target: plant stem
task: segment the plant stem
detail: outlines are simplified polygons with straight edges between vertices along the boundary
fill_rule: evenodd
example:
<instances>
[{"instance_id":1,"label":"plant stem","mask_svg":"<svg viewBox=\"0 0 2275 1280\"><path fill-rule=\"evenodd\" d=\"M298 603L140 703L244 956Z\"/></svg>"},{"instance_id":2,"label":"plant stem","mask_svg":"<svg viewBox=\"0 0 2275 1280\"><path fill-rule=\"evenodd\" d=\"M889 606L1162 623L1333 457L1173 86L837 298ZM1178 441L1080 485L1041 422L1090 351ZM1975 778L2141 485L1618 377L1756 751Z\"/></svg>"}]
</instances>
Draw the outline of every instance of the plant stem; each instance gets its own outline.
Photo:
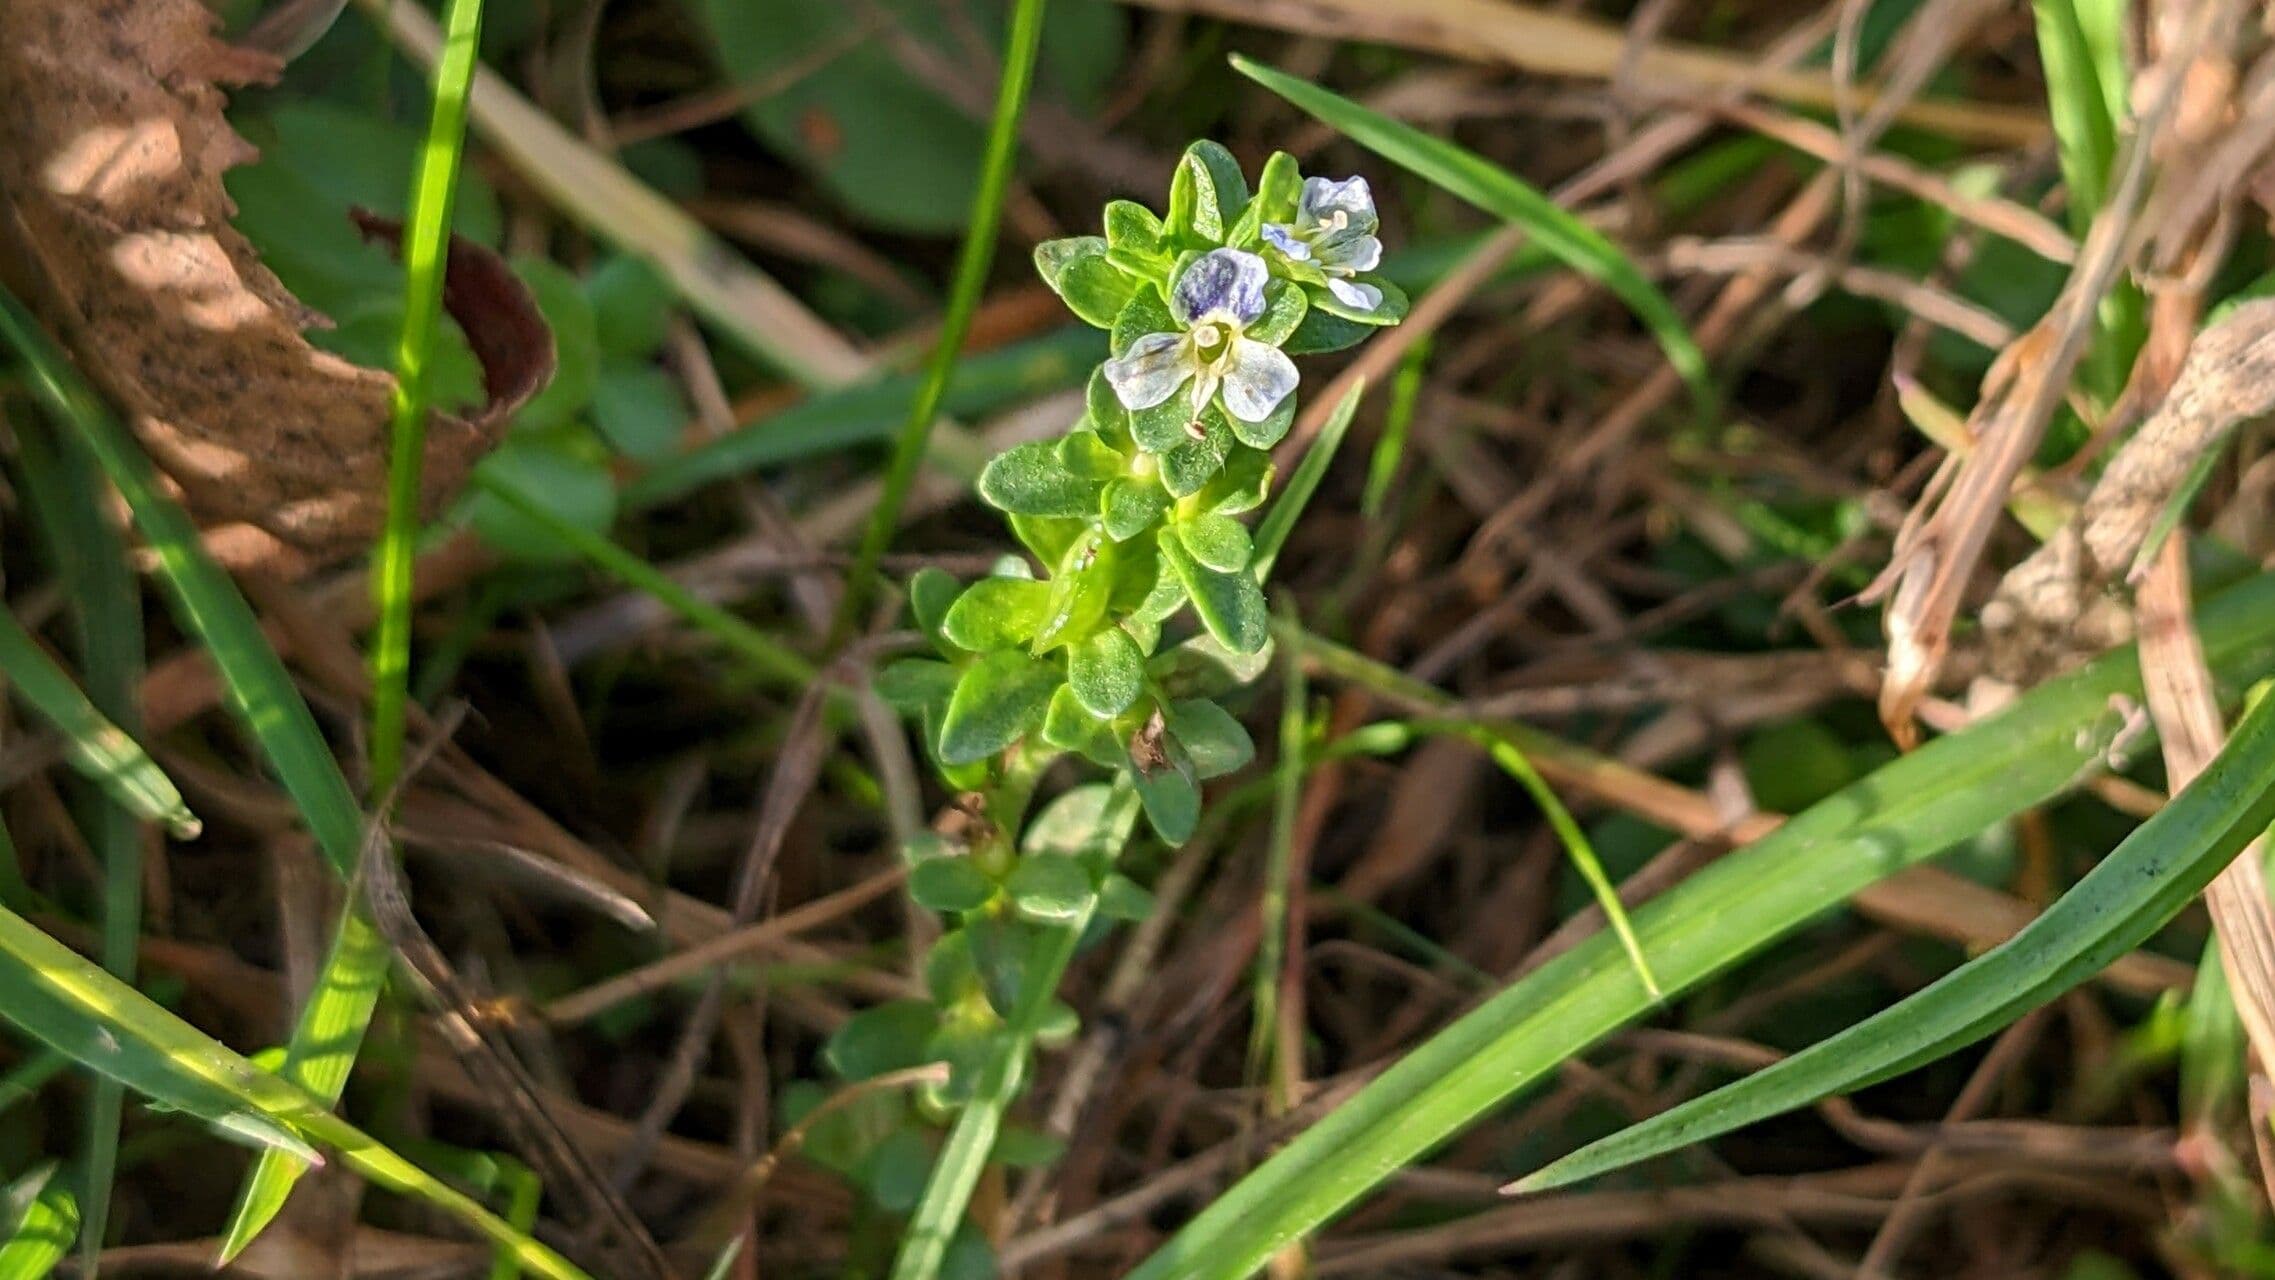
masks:
<instances>
[{"instance_id":1,"label":"plant stem","mask_svg":"<svg viewBox=\"0 0 2275 1280\"><path fill-rule=\"evenodd\" d=\"M1019 0L1011 18L1000 83L970 224L962 247L941 331L928 363L923 382L895 444L878 499L848 575L831 632L829 648L843 644L868 597L881 558L896 531L901 512L929 442L931 428L984 289L993 257L998 224L1016 155L1018 130L1037 57L1047 0Z\"/></svg>"},{"instance_id":2,"label":"plant stem","mask_svg":"<svg viewBox=\"0 0 2275 1280\"><path fill-rule=\"evenodd\" d=\"M1078 944L1095 913L1103 868L1079 917L1037 933L1021 966L1020 996L994 1054L987 1061L932 1170L891 1275L891 1280L935 1280L991 1152L1006 1112L1021 1090L1034 1038ZM1099 846L1109 864L1126 844L1139 810L1138 797L1127 775L1118 775L1102 821Z\"/></svg>"}]
</instances>

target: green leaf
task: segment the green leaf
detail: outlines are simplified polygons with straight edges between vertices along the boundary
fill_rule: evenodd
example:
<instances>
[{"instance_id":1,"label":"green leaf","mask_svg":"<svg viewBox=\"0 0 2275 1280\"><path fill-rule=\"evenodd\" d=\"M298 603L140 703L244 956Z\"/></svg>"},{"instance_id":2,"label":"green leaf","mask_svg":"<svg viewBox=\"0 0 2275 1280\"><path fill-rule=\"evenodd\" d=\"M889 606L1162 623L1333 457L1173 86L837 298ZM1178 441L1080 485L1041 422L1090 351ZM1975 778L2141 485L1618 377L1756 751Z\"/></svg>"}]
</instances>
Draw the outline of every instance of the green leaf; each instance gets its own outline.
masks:
<instances>
[{"instance_id":1,"label":"green leaf","mask_svg":"<svg viewBox=\"0 0 2275 1280\"><path fill-rule=\"evenodd\" d=\"M647 363L612 362L604 366L594 389L590 408L594 425L617 452L636 461L653 462L675 455L690 413L677 381L663 370Z\"/></svg>"},{"instance_id":2,"label":"green leaf","mask_svg":"<svg viewBox=\"0 0 2275 1280\"><path fill-rule=\"evenodd\" d=\"M1281 345L1281 349L1291 356L1327 354L1348 349L1375 335L1375 326L1343 318L1320 307L1312 307L1292 335Z\"/></svg>"},{"instance_id":3,"label":"green leaf","mask_svg":"<svg viewBox=\"0 0 2275 1280\"><path fill-rule=\"evenodd\" d=\"M952 664L930 659L906 658L877 670L872 688L888 705L906 714L913 714L934 708L944 709L953 692L959 673Z\"/></svg>"},{"instance_id":4,"label":"green leaf","mask_svg":"<svg viewBox=\"0 0 2275 1280\"><path fill-rule=\"evenodd\" d=\"M1175 701L1163 708L1166 726L1190 757L1197 778L1205 780L1235 772L1254 760L1255 750L1251 737L1239 721L1217 703L1204 699Z\"/></svg>"},{"instance_id":5,"label":"green leaf","mask_svg":"<svg viewBox=\"0 0 2275 1280\"><path fill-rule=\"evenodd\" d=\"M1210 482L1196 501L1202 509L1221 515L1231 516L1243 514L1261 506L1269 496L1274 469L1269 453L1255 448L1242 448L1229 452L1224 470Z\"/></svg>"},{"instance_id":6,"label":"green leaf","mask_svg":"<svg viewBox=\"0 0 2275 1280\"><path fill-rule=\"evenodd\" d=\"M1189 439L1160 456L1159 475L1163 486L1172 497L1183 498L1200 491L1222 472L1227 458L1238 442L1220 405L1212 403L1200 420L1204 435L1198 440Z\"/></svg>"},{"instance_id":7,"label":"green leaf","mask_svg":"<svg viewBox=\"0 0 2275 1280\"><path fill-rule=\"evenodd\" d=\"M1196 562L1172 530L1164 529L1159 539L1160 554L1187 591L1205 627L1228 648L1236 652L1252 654L1260 651L1269 637L1269 617L1263 594L1255 578L1246 572L1219 572Z\"/></svg>"},{"instance_id":8,"label":"green leaf","mask_svg":"<svg viewBox=\"0 0 2275 1280\"><path fill-rule=\"evenodd\" d=\"M1220 144L1204 139L1191 145L1182 157L1172 181L1168 221L1168 233L1181 240L1194 239L1211 244L1224 243L1228 230L1239 220L1249 202L1245 178L1236 159Z\"/></svg>"},{"instance_id":9,"label":"green leaf","mask_svg":"<svg viewBox=\"0 0 2275 1280\"><path fill-rule=\"evenodd\" d=\"M878 40L868 10L834 0L704 0L695 7L707 21L718 65L729 69L740 87L766 86L766 93L752 95L740 118L774 153L809 171L848 209L879 226L910 233L951 234L962 230L977 187L986 135L985 122L903 62L896 41L911 41L919 56L950 67L968 67L970 40L1002 48L1006 5L1000 0L972 0L952 13L936 5L888 0L893 40ZM1042 45L1038 74L1063 100L1082 112L1096 107L1122 60L1128 22L1115 5L1101 0L1057 0L1050 7L1051 38Z\"/></svg>"},{"instance_id":10,"label":"green leaf","mask_svg":"<svg viewBox=\"0 0 2275 1280\"><path fill-rule=\"evenodd\" d=\"M1070 650L1067 687L1092 714L1103 719L1115 717L1128 709L1142 692L1145 674L1145 658L1135 641L1117 626L1107 626Z\"/></svg>"},{"instance_id":11,"label":"green leaf","mask_svg":"<svg viewBox=\"0 0 2275 1280\"><path fill-rule=\"evenodd\" d=\"M1073 473L1062 460L1059 443L1051 439L1023 443L995 456L982 471L978 487L983 500L1009 514L1064 518L1087 518L1095 512L1099 498L1098 482Z\"/></svg>"},{"instance_id":12,"label":"green leaf","mask_svg":"<svg viewBox=\"0 0 2275 1280\"><path fill-rule=\"evenodd\" d=\"M1160 218L1144 206L1128 200L1114 200L1106 206L1103 216L1105 238L1113 250L1147 259L1155 259L1161 257L1164 226Z\"/></svg>"},{"instance_id":13,"label":"green leaf","mask_svg":"<svg viewBox=\"0 0 2275 1280\"><path fill-rule=\"evenodd\" d=\"M1152 659L1148 675L1172 698L1214 698L1251 685L1263 677L1271 662L1273 645L1268 643L1254 654L1236 653L1224 646L1216 637L1204 631Z\"/></svg>"},{"instance_id":14,"label":"green leaf","mask_svg":"<svg viewBox=\"0 0 2275 1280\"><path fill-rule=\"evenodd\" d=\"M1111 540L1125 541L1150 530L1174 500L1153 476L1140 480L1116 480L1106 487L1106 496L1101 503L1101 526Z\"/></svg>"},{"instance_id":15,"label":"green leaf","mask_svg":"<svg viewBox=\"0 0 2275 1280\"><path fill-rule=\"evenodd\" d=\"M1233 436L1242 444L1256 450L1270 450L1279 444L1291 430L1298 411L1299 395L1292 393L1282 398L1266 418L1259 422L1250 422L1228 414L1226 418Z\"/></svg>"},{"instance_id":16,"label":"green leaf","mask_svg":"<svg viewBox=\"0 0 2275 1280\"><path fill-rule=\"evenodd\" d=\"M1085 257L1102 257L1108 249L1107 239L1096 236L1078 236L1045 241L1037 244L1033 252L1033 259L1038 275L1054 291L1063 294L1062 282L1067 269Z\"/></svg>"},{"instance_id":17,"label":"green leaf","mask_svg":"<svg viewBox=\"0 0 2275 1280\"><path fill-rule=\"evenodd\" d=\"M1090 711L1069 686L1062 685L1053 693L1041 732L1044 741L1052 747L1077 753L1103 768L1118 768L1124 760L1123 746L1110 721L1102 720Z\"/></svg>"},{"instance_id":18,"label":"green leaf","mask_svg":"<svg viewBox=\"0 0 2275 1280\"><path fill-rule=\"evenodd\" d=\"M616 487L607 464L580 445L571 433L524 434L517 433L478 465L477 473L540 499L545 509L564 523L592 534L604 534L616 520ZM564 563L576 559L578 552L551 531L487 490L476 492L466 506L471 523L483 540L510 558L532 564Z\"/></svg>"},{"instance_id":19,"label":"green leaf","mask_svg":"<svg viewBox=\"0 0 2275 1280\"><path fill-rule=\"evenodd\" d=\"M963 673L942 722L937 754L950 765L973 763L1000 752L1040 726L1054 692L1062 682L1057 667L1014 649L989 653Z\"/></svg>"},{"instance_id":20,"label":"green leaf","mask_svg":"<svg viewBox=\"0 0 2275 1280\"><path fill-rule=\"evenodd\" d=\"M1275 151L1267 160L1260 174L1254 205L1258 208L1261 223L1292 224L1298 212L1303 182L1299 164L1295 157L1284 151Z\"/></svg>"},{"instance_id":21,"label":"green leaf","mask_svg":"<svg viewBox=\"0 0 2275 1280\"><path fill-rule=\"evenodd\" d=\"M9 1184L0 1203L0 1222L5 1222L6 1242L0 1245L0 1280L42 1280L56 1268L80 1233L81 1221L80 1207L65 1183L55 1178L57 1166L49 1161Z\"/></svg>"},{"instance_id":22,"label":"green leaf","mask_svg":"<svg viewBox=\"0 0 2275 1280\"><path fill-rule=\"evenodd\" d=\"M1045 623L1052 595L1052 585L1028 579L993 577L976 581L961 594L943 621L943 634L957 646L979 653L1029 644Z\"/></svg>"},{"instance_id":23,"label":"green leaf","mask_svg":"<svg viewBox=\"0 0 2275 1280\"><path fill-rule=\"evenodd\" d=\"M1133 922L1148 919L1153 915L1157 904L1153 894L1130 878L1117 872L1109 875L1099 893L1098 913L1106 918Z\"/></svg>"},{"instance_id":24,"label":"green leaf","mask_svg":"<svg viewBox=\"0 0 2275 1280\"><path fill-rule=\"evenodd\" d=\"M909 895L921 906L938 913L961 913L976 910L994 896L996 884L967 858L952 855L928 858L912 868L908 881Z\"/></svg>"},{"instance_id":25,"label":"green leaf","mask_svg":"<svg viewBox=\"0 0 2275 1280\"><path fill-rule=\"evenodd\" d=\"M1080 258L1068 265L1057 286L1060 296L1078 317L1100 329L1111 329L1120 313L1138 292L1143 282L1140 277L1130 274L1102 253Z\"/></svg>"},{"instance_id":26,"label":"green leaf","mask_svg":"<svg viewBox=\"0 0 2275 1280\"><path fill-rule=\"evenodd\" d=\"M1203 566L1224 573L1235 573L1247 567L1253 550L1249 532L1245 526L1230 517L1211 513L1202 513L1177 521L1173 526L1185 549Z\"/></svg>"},{"instance_id":27,"label":"green leaf","mask_svg":"<svg viewBox=\"0 0 2275 1280\"><path fill-rule=\"evenodd\" d=\"M595 321L595 335L600 353L607 359L621 361L645 361L662 349L678 299L670 283L647 260L628 254L613 252L587 275L582 286Z\"/></svg>"},{"instance_id":28,"label":"green leaf","mask_svg":"<svg viewBox=\"0 0 2275 1280\"><path fill-rule=\"evenodd\" d=\"M1122 477L1128 464L1128 459L1105 442L1096 430L1077 430L1070 432L1057 442L1057 457L1061 466L1070 473L1093 486L1092 495L1096 493L1095 487ZM1093 512L1078 513L1087 516Z\"/></svg>"},{"instance_id":29,"label":"green leaf","mask_svg":"<svg viewBox=\"0 0 2275 1280\"><path fill-rule=\"evenodd\" d=\"M2125 649L2030 690L2001 712L1898 758L1645 904L1633 914L1634 929L1667 996L1679 994L1807 924L1863 889L2079 785L2100 766L2125 717L2111 713L2111 698L2140 698L2137 656ZM1318 1228L1376 1185L1612 1032L1660 1008L1610 932L1600 932L1509 986L1407 1055L1216 1200L1128 1276L1130 1280L1244 1280L1286 1244ZM2196 621L2216 681L2227 686L2259 676L2275 663L2275 577L2262 575L2207 602ZM1494 726L1535 758L1569 769L1614 768L1613 763L1515 726ZM1442 704L1442 696L1383 672L1368 681ZM1313 656L1340 662L1324 647Z\"/></svg>"},{"instance_id":30,"label":"green leaf","mask_svg":"<svg viewBox=\"0 0 2275 1280\"><path fill-rule=\"evenodd\" d=\"M1389 118L1309 82L1233 54L1233 67L1371 150L1488 213L1523 227L1535 242L1573 269L1603 284L1624 301L1650 329L1691 390L1702 417L1715 413L1719 399L1705 360L1678 312L1629 257L1600 233L1515 176L1455 144Z\"/></svg>"},{"instance_id":31,"label":"green leaf","mask_svg":"<svg viewBox=\"0 0 2275 1280\"><path fill-rule=\"evenodd\" d=\"M1153 740L1142 761L1136 751L1125 756L1147 819L1159 837L1170 846L1182 845L1197 827L1201 809L1201 796L1194 764L1181 744L1173 736L1162 734Z\"/></svg>"},{"instance_id":32,"label":"green leaf","mask_svg":"<svg viewBox=\"0 0 2275 1280\"><path fill-rule=\"evenodd\" d=\"M1082 533L1061 557L1058 574L1053 580L1043 623L1034 634L1033 650L1041 654L1088 636L1103 623L1114 590L1120 550L1117 545L1093 530Z\"/></svg>"},{"instance_id":33,"label":"green leaf","mask_svg":"<svg viewBox=\"0 0 2275 1280\"><path fill-rule=\"evenodd\" d=\"M1111 353L1117 357L1126 355L1130 347L1141 338L1155 333L1181 333L1183 328L1169 311L1158 288L1148 285L1137 290L1116 318L1111 329L1109 343ZM1095 381L1104 381L1101 373Z\"/></svg>"},{"instance_id":34,"label":"green leaf","mask_svg":"<svg viewBox=\"0 0 2275 1280\"><path fill-rule=\"evenodd\" d=\"M963 588L954 576L939 568L928 566L918 570L911 578L908 593L912 613L920 628L937 640L945 640L944 627L948 611L961 596Z\"/></svg>"},{"instance_id":35,"label":"green leaf","mask_svg":"<svg viewBox=\"0 0 2275 1280\"><path fill-rule=\"evenodd\" d=\"M24 701L63 735L64 755L73 768L98 784L111 799L140 818L165 826L178 840L195 838L202 824L188 808L172 782L137 742L103 715L39 643L10 614L0 610L0 669Z\"/></svg>"},{"instance_id":36,"label":"green leaf","mask_svg":"<svg viewBox=\"0 0 2275 1280\"><path fill-rule=\"evenodd\" d=\"M1005 885L1006 892L1021 915L1038 923L1059 924L1077 920L1088 912L1095 897L1091 875L1077 858L1052 855L1028 855L1019 859Z\"/></svg>"},{"instance_id":37,"label":"green leaf","mask_svg":"<svg viewBox=\"0 0 2275 1280\"><path fill-rule=\"evenodd\" d=\"M1275 280L1266 288L1267 305L1264 314L1248 327L1244 337L1276 347L1280 346L1296 331L1312 305L1307 299L1305 290L1291 282Z\"/></svg>"},{"instance_id":38,"label":"green leaf","mask_svg":"<svg viewBox=\"0 0 2275 1280\"><path fill-rule=\"evenodd\" d=\"M922 1064L929 1060L926 1047L940 1020L939 1010L924 1000L897 1000L856 1012L830 1038L823 1052L824 1060L846 1081L857 1082Z\"/></svg>"},{"instance_id":39,"label":"green leaf","mask_svg":"<svg viewBox=\"0 0 2275 1280\"><path fill-rule=\"evenodd\" d=\"M1523 1190L1543 1190L1583 1180L1816 1101L1906 1073L1985 1037L2078 985L2145 943L2275 820L2275 700L2260 699L2202 774L2012 938L1889 1008L1761 1071L1589 1145L1521 1181Z\"/></svg>"},{"instance_id":40,"label":"green leaf","mask_svg":"<svg viewBox=\"0 0 2275 1280\"><path fill-rule=\"evenodd\" d=\"M547 258L517 257L512 263L513 272L529 287L552 333L556 349L556 368L548 384L518 410L513 419L516 431L543 431L564 426L585 412L593 398L602 365L596 319L583 288L573 275Z\"/></svg>"},{"instance_id":41,"label":"green leaf","mask_svg":"<svg viewBox=\"0 0 2275 1280\"><path fill-rule=\"evenodd\" d=\"M1031 858L1054 857L1069 859L1096 857L1111 858L1116 850L1114 824L1114 795L1111 783L1090 783L1070 788L1051 800L1027 825L1021 840L1021 852Z\"/></svg>"}]
</instances>

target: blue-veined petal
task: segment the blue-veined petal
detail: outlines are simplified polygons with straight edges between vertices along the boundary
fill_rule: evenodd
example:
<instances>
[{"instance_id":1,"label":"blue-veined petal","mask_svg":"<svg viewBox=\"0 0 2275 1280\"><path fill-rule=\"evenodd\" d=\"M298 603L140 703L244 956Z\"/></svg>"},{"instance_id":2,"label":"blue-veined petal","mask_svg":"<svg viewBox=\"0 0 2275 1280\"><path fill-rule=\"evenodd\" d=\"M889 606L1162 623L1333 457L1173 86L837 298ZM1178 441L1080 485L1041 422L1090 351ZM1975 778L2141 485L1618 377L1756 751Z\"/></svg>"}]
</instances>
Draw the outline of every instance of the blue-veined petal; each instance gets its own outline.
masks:
<instances>
[{"instance_id":1,"label":"blue-veined petal","mask_svg":"<svg viewBox=\"0 0 2275 1280\"><path fill-rule=\"evenodd\" d=\"M1192 263L1175 284L1169 304L1174 316L1189 327L1203 320L1223 320L1242 327L1260 317L1266 308L1264 291L1270 275L1265 262L1257 255L1236 249L1222 248L1211 251Z\"/></svg>"},{"instance_id":2,"label":"blue-veined petal","mask_svg":"<svg viewBox=\"0 0 2275 1280\"><path fill-rule=\"evenodd\" d=\"M1380 240L1370 234L1335 240L1323 240L1318 247L1318 263L1331 273L1345 274L1374 270L1380 263L1383 249Z\"/></svg>"},{"instance_id":3,"label":"blue-veined petal","mask_svg":"<svg viewBox=\"0 0 2275 1280\"><path fill-rule=\"evenodd\" d=\"M1329 277L1325 283L1331 294L1344 305L1363 312L1372 312L1382 305L1383 295L1380 289L1373 285L1338 277Z\"/></svg>"},{"instance_id":4,"label":"blue-veined petal","mask_svg":"<svg viewBox=\"0 0 2275 1280\"><path fill-rule=\"evenodd\" d=\"M1317 226L1331 233L1355 231L1359 234L1372 234L1379 223L1370 187L1363 176L1355 176L1339 182L1317 177L1306 179L1299 205L1299 226Z\"/></svg>"},{"instance_id":5,"label":"blue-veined petal","mask_svg":"<svg viewBox=\"0 0 2275 1280\"><path fill-rule=\"evenodd\" d=\"M1262 342L1239 338L1228 355L1222 386L1222 398L1226 410L1243 421L1260 422L1268 418L1284 398L1295 390L1299 380L1299 374L1292 360L1283 352Z\"/></svg>"},{"instance_id":6,"label":"blue-veined petal","mask_svg":"<svg viewBox=\"0 0 2275 1280\"><path fill-rule=\"evenodd\" d=\"M1262 238L1290 260L1300 262L1309 260L1311 256L1311 247L1297 236L1293 228L1280 224L1263 224L1260 234Z\"/></svg>"},{"instance_id":7,"label":"blue-veined petal","mask_svg":"<svg viewBox=\"0 0 2275 1280\"><path fill-rule=\"evenodd\" d=\"M1105 376L1122 404L1131 411L1151 408L1167 400L1193 375L1195 363L1186 336L1161 332L1139 338L1123 356L1107 360L1104 366Z\"/></svg>"}]
</instances>

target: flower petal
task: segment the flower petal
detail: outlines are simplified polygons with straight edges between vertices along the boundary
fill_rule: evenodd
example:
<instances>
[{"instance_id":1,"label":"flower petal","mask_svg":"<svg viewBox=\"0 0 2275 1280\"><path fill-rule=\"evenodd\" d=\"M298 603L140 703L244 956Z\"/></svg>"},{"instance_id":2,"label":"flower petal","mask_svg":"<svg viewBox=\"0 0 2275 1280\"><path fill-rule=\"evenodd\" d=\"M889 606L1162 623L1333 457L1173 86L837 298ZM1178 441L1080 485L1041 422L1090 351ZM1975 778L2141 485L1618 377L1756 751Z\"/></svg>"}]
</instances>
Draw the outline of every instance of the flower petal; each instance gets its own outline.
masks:
<instances>
[{"instance_id":1,"label":"flower petal","mask_svg":"<svg viewBox=\"0 0 2275 1280\"><path fill-rule=\"evenodd\" d=\"M1165 401L1192 376L1194 362L1184 334L1158 333L1139 338L1123 356L1107 360L1103 370L1118 399L1129 410L1149 409Z\"/></svg>"},{"instance_id":2,"label":"flower petal","mask_svg":"<svg viewBox=\"0 0 2275 1280\"><path fill-rule=\"evenodd\" d=\"M1338 240L1322 242L1319 246L1318 260L1320 265L1333 273L1348 273L1374 270L1381 263L1382 245L1379 239L1371 235L1359 235Z\"/></svg>"},{"instance_id":3,"label":"flower petal","mask_svg":"<svg viewBox=\"0 0 2275 1280\"><path fill-rule=\"evenodd\" d=\"M1331 277L1326 280L1326 286L1332 295L1346 306L1365 312L1372 312L1383 304L1383 295L1380 289L1373 285L1337 277Z\"/></svg>"},{"instance_id":4,"label":"flower petal","mask_svg":"<svg viewBox=\"0 0 2275 1280\"><path fill-rule=\"evenodd\" d=\"M1310 246L1296 236L1294 229L1282 224L1263 224L1260 233L1263 239L1292 261L1300 262L1309 260L1311 256Z\"/></svg>"},{"instance_id":5,"label":"flower petal","mask_svg":"<svg viewBox=\"0 0 2275 1280\"><path fill-rule=\"evenodd\" d=\"M1338 182L1316 177L1306 179L1299 205L1299 221L1333 227L1337 213L1343 214L1341 230L1356 231L1360 234L1372 234L1379 223L1370 186L1363 176L1355 176Z\"/></svg>"},{"instance_id":6,"label":"flower petal","mask_svg":"<svg viewBox=\"0 0 2275 1280\"><path fill-rule=\"evenodd\" d=\"M1222 398L1226 410L1243 421L1258 422L1265 420L1298 385L1299 374L1292 360L1282 351L1259 341L1236 339L1222 387Z\"/></svg>"},{"instance_id":7,"label":"flower petal","mask_svg":"<svg viewBox=\"0 0 2275 1280\"><path fill-rule=\"evenodd\" d=\"M1188 327L1204 319L1227 320L1237 326L1245 326L1263 313L1266 305L1264 290L1269 278L1268 267L1258 255L1235 249L1222 248L1211 251L1192 263L1174 285L1170 302L1171 313Z\"/></svg>"}]
</instances>

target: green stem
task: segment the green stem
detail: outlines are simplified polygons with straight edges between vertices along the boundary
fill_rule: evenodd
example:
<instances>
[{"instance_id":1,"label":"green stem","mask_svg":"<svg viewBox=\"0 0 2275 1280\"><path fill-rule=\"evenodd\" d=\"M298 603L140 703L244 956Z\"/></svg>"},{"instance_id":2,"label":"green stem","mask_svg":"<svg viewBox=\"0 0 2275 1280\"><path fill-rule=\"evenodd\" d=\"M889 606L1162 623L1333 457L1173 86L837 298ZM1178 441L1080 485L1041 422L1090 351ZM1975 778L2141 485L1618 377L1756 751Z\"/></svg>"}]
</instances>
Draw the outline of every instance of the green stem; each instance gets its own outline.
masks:
<instances>
[{"instance_id":1,"label":"green stem","mask_svg":"<svg viewBox=\"0 0 2275 1280\"><path fill-rule=\"evenodd\" d=\"M1075 951L1097 908L1097 885L1079 916L1059 927L1038 931L1021 966L1020 997L994 1053L981 1068L973 1089L932 1170L891 1275L891 1280L935 1280L995 1143L1006 1112L1020 1092L1034 1039ZM1118 776L1103 819L1103 847L1117 854L1127 841L1139 810L1137 795L1126 774Z\"/></svg>"},{"instance_id":2,"label":"green stem","mask_svg":"<svg viewBox=\"0 0 2275 1280\"><path fill-rule=\"evenodd\" d=\"M986 283L994 253L997 230L1016 154L1018 129L1039 49L1046 0L1019 0L1010 20L1002 74L971 221L963 244L941 333L929 360L923 382L895 444L879 497L846 581L831 632L830 649L843 643L866 601L880 561L897 528L900 514L929 443L932 427Z\"/></svg>"}]
</instances>

